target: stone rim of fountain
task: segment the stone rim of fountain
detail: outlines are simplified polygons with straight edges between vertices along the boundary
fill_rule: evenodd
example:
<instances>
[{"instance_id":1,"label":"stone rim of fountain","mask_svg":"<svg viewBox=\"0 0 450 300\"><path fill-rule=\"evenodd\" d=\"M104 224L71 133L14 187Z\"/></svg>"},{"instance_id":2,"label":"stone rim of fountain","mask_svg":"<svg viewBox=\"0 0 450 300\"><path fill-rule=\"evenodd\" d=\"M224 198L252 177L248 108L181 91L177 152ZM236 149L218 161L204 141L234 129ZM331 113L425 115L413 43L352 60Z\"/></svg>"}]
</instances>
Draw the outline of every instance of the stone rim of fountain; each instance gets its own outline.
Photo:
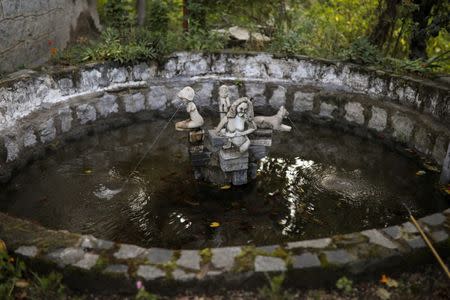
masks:
<instances>
[{"instance_id":1,"label":"stone rim of fountain","mask_svg":"<svg viewBox=\"0 0 450 300\"><path fill-rule=\"evenodd\" d=\"M382 139L386 142L414 149L441 164L445 153L445 146L450 140L450 100L448 88L404 76L393 76L347 64L303 58L278 58L264 53L240 54L222 54L178 53L168 59L161 69L155 64L140 64L132 66L119 66L112 64L97 64L50 73L21 72L13 79L0 81L0 176L5 180L31 160L39 157L48 148L57 148L57 143L83 136L90 131L128 124L139 118L146 119L156 114L165 116L177 104L172 101L176 89L192 82L200 95L199 107L214 105L218 83L229 83L239 93L244 92L254 97L256 108L272 110L284 104L295 115L354 131L358 134ZM78 283L83 283L83 275L93 274L117 283L109 286L118 290L131 288L135 280L142 279L150 284L150 290L174 291L172 287L195 281L199 286L206 287L212 282L234 286L246 282L261 281L265 272L288 272L288 282L299 275L313 278L330 276L334 278L342 273L359 274L391 265L405 264L410 260L419 261L425 257L426 247L412 224L408 222L381 229L373 229L325 238L258 247L228 247L205 250L175 250L156 248L143 248L133 245L122 244L67 232L50 230L0 212L0 233L12 252L28 260L64 270L77 277ZM419 219L433 240L445 251L449 251L450 209ZM309 284L311 280L305 279L304 283L294 282L295 285ZM437 153L438 143L444 149ZM175 85L167 90L167 82Z\"/></svg>"}]
</instances>

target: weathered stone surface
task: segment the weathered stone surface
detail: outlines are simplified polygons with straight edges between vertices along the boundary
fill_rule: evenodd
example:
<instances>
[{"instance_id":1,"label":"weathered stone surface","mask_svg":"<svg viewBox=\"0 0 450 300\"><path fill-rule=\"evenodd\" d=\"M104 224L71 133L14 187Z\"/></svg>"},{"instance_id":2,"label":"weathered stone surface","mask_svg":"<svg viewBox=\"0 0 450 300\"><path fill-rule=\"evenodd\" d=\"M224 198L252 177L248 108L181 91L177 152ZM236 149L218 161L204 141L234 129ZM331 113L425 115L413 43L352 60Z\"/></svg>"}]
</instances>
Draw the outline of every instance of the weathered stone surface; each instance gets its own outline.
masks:
<instances>
[{"instance_id":1,"label":"weathered stone surface","mask_svg":"<svg viewBox=\"0 0 450 300\"><path fill-rule=\"evenodd\" d=\"M333 115L332 115L335 110L337 110L337 106L333 104L329 104L324 102L322 102L320 106L320 111L319 116L327 118L334 118Z\"/></svg>"},{"instance_id":2,"label":"weathered stone surface","mask_svg":"<svg viewBox=\"0 0 450 300\"><path fill-rule=\"evenodd\" d=\"M394 130L393 135L394 138L401 142L407 143L410 139L414 128L414 123L407 117L403 115L395 114L397 115L392 116L391 121L392 119L392 126Z\"/></svg>"},{"instance_id":3,"label":"weathered stone surface","mask_svg":"<svg viewBox=\"0 0 450 300\"><path fill-rule=\"evenodd\" d=\"M85 253L81 248L75 248L71 247L73 248L65 248L57 250L49 254L48 253L48 258L53 261L57 263L59 265L63 266L76 263L77 262L83 258Z\"/></svg>"},{"instance_id":4,"label":"weathered stone surface","mask_svg":"<svg viewBox=\"0 0 450 300\"><path fill-rule=\"evenodd\" d=\"M113 113L117 113L119 111L119 107L117 101L117 96L110 94L106 94L100 98L95 104L95 106L98 112L101 117L106 117L111 114Z\"/></svg>"},{"instance_id":5,"label":"weathered stone surface","mask_svg":"<svg viewBox=\"0 0 450 300\"><path fill-rule=\"evenodd\" d=\"M322 239L308 240L295 242L291 242L287 243L287 247L288 249L301 248L316 248L320 249L328 247L331 243L331 238L320 238Z\"/></svg>"},{"instance_id":6,"label":"weathered stone surface","mask_svg":"<svg viewBox=\"0 0 450 300\"><path fill-rule=\"evenodd\" d=\"M342 249L337 249L339 250L328 251L324 251L324 253L328 263L336 265L340 265L349 263L353 261L354 259L352 255L346 250Z\"/></svg>"},{"instance_id":7,"label":"weathered stone surface","mask_svg":"<svg viewBox=\"0 0 450 300\"><path fill-rule=\"evenodd\" d=\"M134 66L132 71L133 79L136 81L146 81L155 76L156 68L154 67L149 67L146 63L142 63Z\"/></svg>"},{"instance_id":8,"label":"weathered stone surface","mask_svg":"<svg viewBox=\"0 0 450 300\"><path fill-rule=\"evenodd\" d=\"M61 95L66 96L64 95L68 95L74 92L74 85L72 79L68 78L63 78L57 81L58 85L61 91Z\"/></svg>"},{"instance_id":9,"label":"weathered stone surface","mask_svg":"<svg viewBox=\"0 0 450 300\"><path fill-rule=\"evenodd\" d=\"M140 265L138 268L136 275L146 280L153 280L158 278L165 277L165 272L160 269L153 266L145 265Z\"/></svg>"},{"instance_id":10,"label":"weathered stone surface","mask_svg":"<svg viewBox=\"0 0 450 300\"><path fill-rule=\"evenodd\" d=\"M449 142L447 153L444 160L442 165L442 169L440 179L440 184L443 185L450 184L450 144Z\"/></svg>"},{"instance_id":11,"label":"weathered stone surface","mask_svg":"<svg viewBox=\"0 0 450 300\"><path fill-rule=\"evenodd\" d=\"M29 257L31 258L35 257L38 253L38 248L35 246L19 246L21 247L17 248L14 252L23 256Z\"/></svg>"},{"instance_id":12,"label":"weathered stone surface","mask_svg":"<svg viewBox=\"0 0 450 300\"><path fill-rule=\"evenodd\" d=\"M248 167L247 165L247 169L241 170L237 170L232 172L232 184L236 186L243 185L248 183L247 175L247 171Z\"/></svg>"},{"instance_id":13,"label":"weathered stone surface","mask_svg":"<svg viewBox=\"0 0 450 300\"><path fill-rule=\"evenodd\" d=\"M212 100L212 92L214 88L214 86L212 82L205 82L195 86L196 94L194 100L194 101L198 107L203 107L207 106L208 108L211 104Z\"/></svg>"},{"instance_id":14,"label":"weathered stone surface","mask_svg":"<svg viewBox=\"0 0 450 300\"><path fill-rule=\"evenodd\" d=\"M255 107L262 106L266 104L266 98L264 95L266 87L266 85L262 83L246 83L245 86L246 91L246 95L251 98L253 98L253 104Z\"/></svg>"},{"instance_id":15,"label":"weathered stone surface","mask_svg":"<svg viewBox=\"0 0 450 300\"><path fill-rule=\"evenodd\" d=\"M8 162L16 160L18 158L20 151L19 145L18 144L14 138L9 137L5 137L4 142L5 147L7 152L7 157L6 162Z\"/></svg>"},{"instance_id":16,"label":"weathered stone surface","mask_svg":"<svg viewBox=\"0 0 450 300\"><path fill-rule=\"evenodd\" d=\"M115 83L122 83L126 81L128 76L128 74L127 70L123 67L119 68L115 68L108 70L108 72L107 76L110 82Z\"/></svg>"},{"instance_id":17,"label":"weathered stone surface","mask_svg":"<svg viewBox=\"0 0 450 300\"><path fill-rule=\"evenodd\" d=\"M404 232L411 233L418 233L418 231L416 227L410 222L406 222L402 224L402 229Z\"/></svg>"},{"instance_id":18,"label":"weathered stone surface","mask_svg":"<svg viewBox=\"0 0 450 300\"><path fill-rule=\"evenodd\" d=\"M286 104L286 88L282 86L278 86L277 89L274 90L273 93L272 97L269 100L269 104L273 107L278 109L280 107Z\"/></svg>"},{"instance_id":19,"label":"weathered stone surface","mask_svg":"<svg viewBox=\"0 0 450 300\"><path fill-rule=\"evenodd\" d=\"M409 246L414 249L427 247L421 236L417 236L411 239L407 239L406 241Z\"/></svg>"},{"instance_id":20,"label":"weathered stone surface","mask_svg":"<svg viewBox=\"0 0 450 300\"><path fill-rule=\"evenodd\" d=\"M236 26L233 26L228 29L230 36L231 37L237 40L244 41L246 41L250 39L250 33L247 29Z\"/></svg>"},{"instance_id":21,"label":"weathered stone surface","mask_svg":"<svg viewBox=\"0 0 450 300\"><path fill-rule=\"evenodd\" d=\"M400 226L395 225L395 226L388 227L383 229L383 231L394 239L396 240L402 237L402 232Z\"/></svg>"},{"instance_id":22,"label":"weathered stone surface","mask_svg":"<svg viewBox=\"0 0 450 300\"><path fill-rule=\"evenodd\" d=\"M143 94L141 93L136 93L132 95L128 95L123 98L124 105L125 107L125 111L131 113L135 113L141 111L145 109L145 98Z\"/></svg>"},{"instance_id":23,"label":"weathered stone surface","mask_svg":"<svg viewBox=\"0 0 450 300\"><path fill-rule=\"evenodd\" d=\"M256 249L267 253L268 254L272 254L275 250L279 248L279 245L267 245L269 246L264 246L256 247Z\"/></svg>"},{"instance_id":24,"label":"weathered stone surface","mask_svg":"<svg viewBox=\"0 0 450 300\"><path fill-rule=\"evenodd\" d=\"M173 254L173 250L158 248L150 248L149 250L148 248L148 253L147 258L150 263L157 264L164 264L168 262L172 259Z\"/></svg>"},{"instance_id":25,"label":"weathered stone surface","mask_svg":"<svg viewBox=\"0 0 450 300\"><path fill-rule=\"evenodd\" d=\"M128 272L128 266L123 264L113 264L115 265L110 265L105 268L103 272L106 273L123 274L127 274Z\"/></svg>"},{"instance_id":26,"label":"weathered stone surface","mask_svg":"<svg viewBox=\"0 0 450 300\"><path fill-rule=\"evenodd\" d=\"M98 70L94 69L91 70L81 71L80 88L82 91L97 90L100 86L104 86L107 84L105 79L102 77L102 73Z\"/></svg>"},{"instance_id":27,"label":"weathered stone surface","mask_svg":"<svg viewBox=\"0 0 450 300\"><path fill-rule=\"evenodd\" d=\"M447 138L443 136L438 136L436 139L434 147L433 146L432 156L440 166L443 163L449 144L448 138Z\"/></svg>"},{"instance_id":28,"label":"weathered stone surface","mask_svg":"<svg viewBox=\"0 0 450 300\"><path fill-rule=\"evenodd\" d=\"M118 258L119 259L127 259L136 258L145 255L147 249L139 247L135 245L123 244L121 244L119 249L115 254L114 252L114 257Z\"/></svg>"},{"instance_id":29,"label":"weathered stone surface","mask_svg":"<svg viewBox=\"0 0 450 300\"><path fill-rule=\"evenodd\" d=\"M372 129L376 130L380 132L384 130L386 128L387 124L387 113L384 109L377 107L373 106L371 109L372 114L371 118L368 123L368 127Z\"/></svg>"},{"instance_id":30,"label":"weathered stone surface","mask_svg":"<svg viewBox=\"0 0 450 300\"><path fill-rule=\"evenodd\" d=\"M306 93L299 91L298 91L294 94L294 98L293 109L295 111L303 112L308 111L312 111L314 107L314 93Z\"/></svg>"},{"instance_id":31,"label":"weathered stone surface","mask_svg":"<svg viewBox=\"0 0 450 300\"><path fill-rule=\"evenodd\" d=\"M176 262L178 266L184 267L190 269L199 270L200 266L201 258L198 252L199 251L191 250L183 250L182 249L180 258Z\"/></svg>"},{"instance_id":32,"label":"weathered stone surface","mask_svg":"<svg viewBox=\"0 0 450 300\"><path fill-rule=\"evenodd\" d=\"M277 257L261 256L256 256L254 264L256 273L257 272L281 272L286 271L286 264L282 259Z\"/></svg>"},{"instance_id":33,"label":"weathered stone surface","mask_svg":"<svg viewBox=\"0 0 450 300\"><path fill-rule=\"evenodd\" d=\"M298 256L293 256L292 259L292 267L295 269L299 269L315 267L320 267L321 265L320 261L317 255L308 252L302 254Z\"/></svg>"},{"instance_id":34,"label":"weathered stone surface","mask_svg":"<svg viewBox=\"0 0 450 300\"><path fill-rule=\"evenodd\" d=\"M54 125L54 121L53 118L51 118L44 123L40 125L39 130L40 139L42 143L47 143L53 141L56 136L56 129Z\"/></svg>"},{"instance_id":35,"label":"weathered stone surface","mask_svg":"<svg viewBox=\"0 0 450 300\"><path fill-rule=\"evenodd\" d=\"M74 264L73 265L73 266L88 270L89 270L96 265L97 261L98 261L99 255L95 254L87 253L85 253L83 258L79 261Z\"/></svg>"},{"instance_id":36,"label":"weathered stone surface","mask_svg":"<svg viewBox=\"0 0 450 300\"><path fill-rule=\"evenodd\" d=\"M366 236L369 238L369 242L375 244L376 244L389 249L396 249L397 245L383 235L382 233L375 229L371 229L371 230L362 231L361 234Z\"/></svg>"},{"instance_id":37,"label":"weathered stone surface","mask_svg":"<svg viewBox=\"0 0 450 300\"><path fill-rule=\"evenodd\" d=\"M85 123L91 122L96 120L96 112L95 108L91 105L87 104L80 104L76 109L76 114L78 119L82 125L87 124Z\"/></svg>"},{"instance_id":38,"label":"weathered stone surface","mask_svg":"<svg viewBox=\"0 0 450 300\"><path fill-rule=\"evenodd\" d=\"M23 141L24 147L30 147L34 146L37 142L37 138L34 132L34 129L32 128L28 128L25 132L23 136Z\"/></svg>"},{"instance_id":39,"label":"weathered stone surface","mask_svg":"<svg viewBox=\"0 0 450 300\"><path fill-rule=\"evenodd\" d=\"M67 106L68 107L64 107L58 110L58 114L61 124L61 131L64 133L69 131L72 127L72 120L73 122L72 112L71 108Z\"/></svg>"},{"instance_id":40,"label":"weathered stone surface","mask_svg":"<svg viewBox=\"0 0 450 300\"><path fill-rule=\"evenodd\" d=\"M203 55L196 53L189 53L185 63L184 64L184 74L188 76L195 76L205 74L209 71L208 61L203 57Z\"/></svg>"},{"instance_id":41,"label":"weathered stone surface","mask_svg":"<svg viewBox=\"0 0 450 300\"><path fill-rule=\"evenodd\" d=\"M44 63L52 56L52 48L60 50L64 49L69 41L74 40L81 35L80 28L83 27L83 32L94 32L100 29L99 19L95 3L87 0L71 1L30 1L2 0L0 3L0 34L1 38L0 47L0 73L8 73L24 67L35 67Z\"/></svg>"},{"instance_id":42,"label":"weathered stone surface","mask_svg":"<svg viewBox=\"0 0 450 300\"><path fill-rule=\"evenodd\" d=\"M237 152L237 153L234 157L232 152L221 149L219 153L220 166L223 171L226 172L230 172L243 170L247 170L248 168L248 160L249 156L248 152L242 153Z\"/></svg>"},{"instance_id":43,"label":"weathered stone surface","mask_svg":"<svg viewBox=\"0 0 450 300\"><path fill-rule=\"evenodd\" d=\"M431 226L438 226L444 223L446 219L444 215L440 213L434 213L436 214L429 215L420 219L419 220L424 223Z\"/></svg>"},{"instance_id":44,"label":"weathered stone surface","mask_svg":"<svg viewBox=\"0 0 450 300\"><path fill-rule=\"evenodd\" d=\"M431 233L431 237L435 243L436 241L437 243L442 242L448 239L449 237L449 236L445 230L440 230Z\"/></svg>"},{"instance_id":45,"label":"weathered stone surface","mask_svg":"<svg viewBox=\"0 0 450 300\"><path fill-rule=\"evenodd\" d=\"M80 238L79 244L81 248L89 250L90 249L94 249L107 250L111 249L114 245L115 244L111 241L100 239L98 239L91 235L85 235Z\"/></svg>"},{"instance_id":46,"label":"weathered stone surface","mask_svg":"<svg viewBox=\"0 0 450 300\"><path fill-rule=\"evenodd\" d=\"M183 270L179 269L176 269L176 270L172 272L172 276L174 280L186 281L195 279L196 275L195 273L188 273Z\"/></svg>"},{"instance_id":47,"label":"weathered stone surface","mask_svg":"<svg viewBox=\"0 0 450 300\"><path fill-rule=\"evenodd\" d=\"M152 110L161 110L165 109L167 101L166 90L167 89L163 86L151 86L147 95L147 107Z\"/></svg>"},{"instance_id":48,"label":"weathered stone surface","mask_svg":"<svg viewBox=\"0 0 450 300\"><path fill-rule=\"evenodd\" d=\"M430 154L432 149L433 143L431 135L429 134L425 128L421 127L416 131L416 132L414 136L414 144L416 149L421 152L425 154Z\"/></svg>"},{"instance_id":49,"label":"weathered stone surface","mask_svg":"<svg viewBox=\"0 0 450 300\"><path fill-rule=\"evenodd\" d=\"M350 102L345 105L345 118L347 121L356 123L360 125L364 124L364 107L358 102Z\"/></svg>"}]
</instances>

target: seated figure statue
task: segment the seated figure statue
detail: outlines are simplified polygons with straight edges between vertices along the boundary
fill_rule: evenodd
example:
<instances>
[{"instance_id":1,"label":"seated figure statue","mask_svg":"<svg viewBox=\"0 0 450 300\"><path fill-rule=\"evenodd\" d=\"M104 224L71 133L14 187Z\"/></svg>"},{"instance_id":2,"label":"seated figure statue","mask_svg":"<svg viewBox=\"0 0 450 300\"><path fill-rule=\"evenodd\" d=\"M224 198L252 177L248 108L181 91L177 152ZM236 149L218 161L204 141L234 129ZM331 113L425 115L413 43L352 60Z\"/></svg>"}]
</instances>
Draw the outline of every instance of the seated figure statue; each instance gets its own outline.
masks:
<instances>
[{"instance_id":1,"label":"seated figure statue","mask_svg":"<svg viewBox=\"0 0 450 300\"><path fill-rule=\"evenodd\" d=\"M179 131L185 131L193 129L200 128L204 123L204 119L199 113L195 104L193 101L195 95L195 91L191 87L187 86L180 91L177 95L182 101L186 102L186 110L189 114L190 118L183 121L177 122L175 125L175 129Z\"/></svg>"},{"instance_id":2,"label":"seated figure statue","mask_svg":"<svg viewBox=\"0 0 450 300\"><path fill-rule=\"evenodd\" d=\"M238 99L232 103L225 117L222 118L219 124L215 129L218 135L224 136L228 138L228 142L223 148L230 148L232 144L237 147L241 153L247 151L250 145L250 139L246 136L256 130L256 126L253 120L254 116L252 102L246 97Z\"/></svg>"}]
</instances>

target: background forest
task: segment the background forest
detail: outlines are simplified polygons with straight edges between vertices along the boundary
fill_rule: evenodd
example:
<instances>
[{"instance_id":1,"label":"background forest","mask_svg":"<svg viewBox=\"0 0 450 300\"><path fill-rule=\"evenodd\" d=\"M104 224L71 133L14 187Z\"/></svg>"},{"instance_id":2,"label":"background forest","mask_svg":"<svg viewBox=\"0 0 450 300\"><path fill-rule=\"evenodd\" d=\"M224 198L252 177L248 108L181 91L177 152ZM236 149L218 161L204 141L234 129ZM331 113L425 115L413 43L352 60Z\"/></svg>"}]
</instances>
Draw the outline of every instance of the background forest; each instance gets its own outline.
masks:
<instances>
[{"instance_id":1,"label":"background forest","mask_svg":"<svg viewBox=\"0 0 450 300\"><path fill-rule=\"evenodd\" d=\"M98 0L98 9L104 29L98 39L90 40L81 38L69 49L56 55L58 61L67 63L108 60L123 62L160 58L169 53L180 50L214 51L226 49L233 51L262 51L286 55L304 55L323 58L345 60L402 73L414 73L425 75L450 72L450 2L443 0L280 0L272 1L248 0ZM228 29L234 26L247 29L251 33L248 40L238 42L229 37Z\"/></svg>"}]
</instances>

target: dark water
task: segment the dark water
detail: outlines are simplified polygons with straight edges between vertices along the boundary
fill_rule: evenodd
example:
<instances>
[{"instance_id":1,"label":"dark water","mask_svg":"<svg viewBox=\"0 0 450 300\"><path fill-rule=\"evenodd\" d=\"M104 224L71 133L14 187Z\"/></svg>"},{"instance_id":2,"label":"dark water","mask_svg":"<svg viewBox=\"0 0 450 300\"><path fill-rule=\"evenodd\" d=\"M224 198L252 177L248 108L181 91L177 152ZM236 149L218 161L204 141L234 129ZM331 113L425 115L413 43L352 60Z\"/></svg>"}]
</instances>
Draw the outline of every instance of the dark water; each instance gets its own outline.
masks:
<instances>
[{"instance_id":1,"label":"dark water","mask_svg":"<svg viewBox=\"0 0 450 300\"><path fill-rule=\"evenodd\" d=\"M44 160L33 163L0 192L0 208L8 213L33 220L47 227L94 235L101 238L142 245L176 248L196 248L244 244L264 245L294 240L315 238L404 222L406 218L401 202L405 203L419 216L443 209L446 204L434 187L438 175L428 173L422 177L414 175L421 167L414 162L373 142L324 128L298 123L298 130L291 133L277 133L269 156L261 162L257 179L247 186L223 190L216 186L196 182L193 178L187 155L186 134L176 132L170 124L163 136L124 187L125 180L166 122L159 120L89 137L67 146ZM210 228L210 222L220 222L220 227Z\"/></svg>"}]
</instances>

